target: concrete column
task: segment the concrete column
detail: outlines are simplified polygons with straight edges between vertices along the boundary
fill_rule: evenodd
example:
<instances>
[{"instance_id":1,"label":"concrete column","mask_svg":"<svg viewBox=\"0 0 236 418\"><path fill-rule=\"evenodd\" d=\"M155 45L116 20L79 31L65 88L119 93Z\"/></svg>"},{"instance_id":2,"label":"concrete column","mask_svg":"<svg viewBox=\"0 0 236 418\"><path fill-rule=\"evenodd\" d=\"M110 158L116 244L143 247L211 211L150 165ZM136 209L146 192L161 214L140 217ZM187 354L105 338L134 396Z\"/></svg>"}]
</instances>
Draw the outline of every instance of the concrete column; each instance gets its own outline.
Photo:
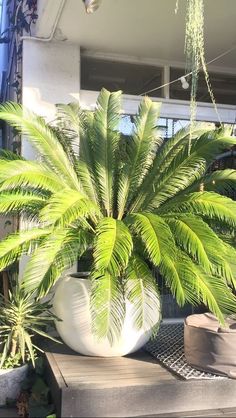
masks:
<instances>
[{"instance_id":1,"label":"concrete column","mask_svg":"<svg viewBox=\"0 0 236 418\"><path fill-rule=\"evenodd\" d=\"M66 43L67 42L43 42L30 40L24 40L23 51L23 86L22 99L23 105L35 112L44 117L49 121L54 119L55 114L55 103L68 103L79 99L80 83L80 50L79 46ZM35 159L35 153L32 149L27 140L23 139L22 144L22 155L29 159Z\"/></svg>"}]
</instances>

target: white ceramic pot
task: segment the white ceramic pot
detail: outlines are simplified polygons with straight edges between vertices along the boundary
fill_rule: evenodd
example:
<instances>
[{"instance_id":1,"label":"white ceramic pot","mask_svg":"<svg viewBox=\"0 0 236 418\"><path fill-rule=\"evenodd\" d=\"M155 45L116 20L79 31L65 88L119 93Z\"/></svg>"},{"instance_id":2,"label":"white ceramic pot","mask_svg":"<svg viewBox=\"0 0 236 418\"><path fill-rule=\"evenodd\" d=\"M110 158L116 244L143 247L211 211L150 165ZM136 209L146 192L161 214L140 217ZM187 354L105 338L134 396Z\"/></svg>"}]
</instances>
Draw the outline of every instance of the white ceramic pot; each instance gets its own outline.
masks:
<instances>
[{"instance_id":1,"label":"white ceramic pot","mask_svg":"<svg viewBox=\"0 0 236 418\"><path fill-rule=\"evenodd\" d=\"M25 379L27 373L28 367L28 365L23 365L23 366L15 368L9 369L0 369L0 406L2 406L6 404L6 402L7 398L15 400L18 396L20 393L21 386L21 382Z\"/></svg>"},{"instance_id":2,"label":"white ceramic pot","mask_svg":"<svg viewBox=\"0 0 236 418\"><path fill-rule=\"evenodd\" d=\"M121 334L120 339L111 346L107 338L100 340L96 339L92 333L91 328L91 317L89 304L91 283L89 279L78 278L78 275L70 275L62 279L58 285L55 293L53 306L55 314L63 321L56 323L57 330L60 336L67 345L74 350L84 355L105 357L122 356L138 350L148 341L152 333L151 329L145 331L136 329L133 323L132 306L127 300L126 305L126 314L123 327ZM160 319L160 312L157 312L156 324Z\"/></svg>"}]
</instances>

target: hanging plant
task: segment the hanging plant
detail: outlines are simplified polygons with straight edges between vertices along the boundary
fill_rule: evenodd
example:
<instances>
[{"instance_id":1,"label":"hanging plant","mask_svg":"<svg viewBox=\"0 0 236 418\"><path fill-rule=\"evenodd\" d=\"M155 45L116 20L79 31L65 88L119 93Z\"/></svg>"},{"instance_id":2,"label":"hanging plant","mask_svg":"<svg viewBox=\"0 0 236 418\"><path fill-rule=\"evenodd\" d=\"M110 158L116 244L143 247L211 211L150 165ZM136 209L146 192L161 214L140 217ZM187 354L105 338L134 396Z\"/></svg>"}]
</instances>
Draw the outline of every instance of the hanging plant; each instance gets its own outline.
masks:
<instances>
[{"instance_id":1,"label":"hanging plant","mask_svg":"<svg viewBox=\"0 0 236 418\"><path fill-rule=\"evenodd\" d=\"M201 68L203 70L208 91L220 123L221 123L220 117L218 112L214 95L209 78L205 56L204 31L204 0L187 0L186 20L185 39L185 45L184 50L186 57L186 72L191 74L191 87L190 110L190 126L189 149L189 154L191 149L191 145L192 129L196 116L197 105L196 101L199 73ZM176 1L175 14L178 10L178 0Z\"/></svg>"}]
</instances>

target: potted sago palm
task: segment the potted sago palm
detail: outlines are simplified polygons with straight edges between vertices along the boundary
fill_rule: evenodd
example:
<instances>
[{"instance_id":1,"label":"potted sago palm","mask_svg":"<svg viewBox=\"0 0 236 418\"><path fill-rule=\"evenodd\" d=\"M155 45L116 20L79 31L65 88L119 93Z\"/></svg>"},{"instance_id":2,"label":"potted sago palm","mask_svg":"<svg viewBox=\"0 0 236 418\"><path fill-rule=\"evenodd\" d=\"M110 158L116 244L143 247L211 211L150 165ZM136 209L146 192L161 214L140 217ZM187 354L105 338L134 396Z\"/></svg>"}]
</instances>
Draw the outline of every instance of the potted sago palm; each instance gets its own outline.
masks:
<instances>
[{"instance_id":1,"label":"potted sago palm","mask_svg":"<svg viewBox=\"0 0 236 418\"><path fill-rule=\"evenodd\" d=\"M58 332L66 344L82 354L104 356L124 355L137 349L157 330L160 319L160 297L154 270L159 272L179 304L205 304L223 323L224 315L236 311L236 301L232 290L235 286L234 262L236 250L224 238L223 231L229 235L236 229L236 202L221 194L235 186L236 170L216 171L210 175L207 168L221 152L232 147L236 142L229 129L213 129L207 125L198 124L190 129L185 127L169 140L161 140L157 126L159 105L146 98L141 102L138 113L135 117L132 136L124 136L119 131L121 112L121 92L111 93L103 89L98 98L95 112L83 111L78 103L58 106L57 118L53 126L48 125L42 118L14 103L6 103L0 107L0 118L25 135L40 154L40 160L27 161L12 154L4 155L0 161L0 212L6 214L17 212L25 219L34 220L35 227L16 232L0 243L0 270L29 252L30 256L23 275L22 288L35 292L38 298L45 296L59 278L54 300L55 313L62 321L57 323ZM85 254L90 254L90 263L85 274L65 274L66 269L72 267Z\"/></svg>"}]
</instances>

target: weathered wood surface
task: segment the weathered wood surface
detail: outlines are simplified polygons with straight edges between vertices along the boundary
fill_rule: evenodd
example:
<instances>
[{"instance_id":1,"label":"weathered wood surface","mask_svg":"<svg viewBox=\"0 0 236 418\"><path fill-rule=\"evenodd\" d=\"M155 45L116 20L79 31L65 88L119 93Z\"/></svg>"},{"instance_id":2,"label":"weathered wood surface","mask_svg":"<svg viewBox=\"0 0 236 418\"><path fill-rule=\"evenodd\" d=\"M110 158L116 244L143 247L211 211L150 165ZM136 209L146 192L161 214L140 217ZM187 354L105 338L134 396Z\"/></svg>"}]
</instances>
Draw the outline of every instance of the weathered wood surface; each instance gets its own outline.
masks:
<instances>
[{"instance_id":1,"label":"weathered wood surface","mask_svg":"<svg viewBox=\"0 0 236 418\"><path fill-rule=\"evenodd\" d=\"M236 418L236 380L227 379L215 381L211 380L183 381L172 374L148 354L142 351L122 358L101 358L80 356L65 346L56 345L49 348L46 353L48 365L48 377L58 412L59 417L121 417L168 416L173 417L220 416L222 415L208 415L212 412L220 414L226 408L234 408ZM199 415L201 410L205 410L206 415ZM199 411L189 413L184 411Z\"/></svg>"},{"instance_id":2,"label":"weathered wood surface","mask_svg":"<svg viewBox=\"0 0 236 418\"><path fill-rule=\"evenodd\" d=\"M165 414L159 415L153 415L149 417L151 418L200 418L204 418L209 417L207 418L228 417L235 418L236 416L236 408L229 408L225 409L214 409L199 411L190 411L178 413Z\"/></svg>"}]
</instances>

